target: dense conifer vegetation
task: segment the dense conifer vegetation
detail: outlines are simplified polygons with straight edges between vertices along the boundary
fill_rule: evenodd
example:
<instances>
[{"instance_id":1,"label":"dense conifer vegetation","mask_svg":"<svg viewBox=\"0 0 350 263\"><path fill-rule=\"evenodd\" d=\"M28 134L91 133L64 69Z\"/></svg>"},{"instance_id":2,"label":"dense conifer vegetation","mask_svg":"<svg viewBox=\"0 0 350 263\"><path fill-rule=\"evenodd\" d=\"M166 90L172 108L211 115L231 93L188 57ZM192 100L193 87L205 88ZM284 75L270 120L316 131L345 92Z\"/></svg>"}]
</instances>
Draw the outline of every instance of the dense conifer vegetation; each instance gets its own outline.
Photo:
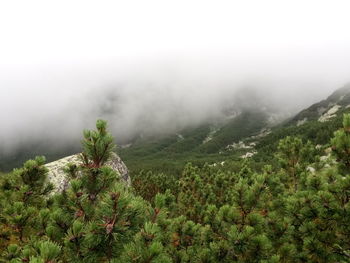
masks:
<instances>
[{"instance_id":1,"label":"dense conifer vegetation","mask_svg":"<svg viewBox=\"0 0 350 263\"><path fill-rule=\"evenodd\" d=\"M276 151L267 158L262 158L257 166L254 161L244 160L228 162L223 166L187 164L177 176L156 171L141 172L132 174L132 188L118 181L116 171L104 165L114 148L112 137L106 130L106 121L97 121L97 131L84 131L82 159L79 166L69 165L66 170L70 180L70 187L62 193L52 194L53 186L47 182L47 170L44 165L45 160L42 156L26 162L22 167L0 177L0 262L31 262L35 263L82 262L267 262L350 262L350 178L349 174L350 138L350 115L344 115L343 125L326 144L330 145L326 152L304 136L282 136L276 142ZM265 139L272 140L272 136Z\"/></svg>"}]
</instances>

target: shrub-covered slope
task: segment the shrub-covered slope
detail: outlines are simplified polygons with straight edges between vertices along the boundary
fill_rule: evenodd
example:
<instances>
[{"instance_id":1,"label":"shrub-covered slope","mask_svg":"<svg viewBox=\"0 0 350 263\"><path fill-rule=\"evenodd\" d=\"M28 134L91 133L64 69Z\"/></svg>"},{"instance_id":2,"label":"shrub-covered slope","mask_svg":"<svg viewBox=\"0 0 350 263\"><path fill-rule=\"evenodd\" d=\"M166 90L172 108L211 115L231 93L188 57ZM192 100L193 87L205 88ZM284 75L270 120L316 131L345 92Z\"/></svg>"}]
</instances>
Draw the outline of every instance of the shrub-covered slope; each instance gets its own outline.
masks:
<instances>
[{"instance_id":1,"label":"shrub-covered slope","mask_svg":"<svg viewBox=\"0 0 350 263\"><path fill-rule=\"evenodd\" d=\"M26 162L23 167L0 177L0 262L58 263L62 262L155 263L178 262L298 262L350 262L350 115L344 115L343 127L338 130L330 141L332 154L324 152L311 142L294 136L288 136L278 141L275 153L264 164L263 169L257 170L248 159L232 166L227 165L221 166L206 165L199 167L189 163L183 169L178 178L163 173L151 172L134 174L131 188L119 181L115 171L105 165L111 156L113 148L112 137L106 130L106 122L97 121L97 130L84 132L83 151L80 164L67 166L66 171L71 180L67 190L52 195L52 185L47 182L47 169L44 165L45 160L42 156Z\"/></svg>"},{"instance_id":2,"label":"shrub-covered slope","mask_svg":"<svg viewBox=\"0 0 350 263\"><path fill-rule=\"evenodd\" d=\"M149 142L141 142L121 150L121 155L128 165L131 171L150 170L165 170L180 172L182 167L186 162L190 161L200 166L207 162L212 164L230 161L239 161L243 158L252 156L255 161L259 163L271 158L277 148L278 141L287 136L295 135L312 142L326 147L335 131L342 126L342 115L350 111L347 106L350 105L350 84L337 90L326 99L300 112L293 118L273 126L269 121L270 115L263 111L250 110L244 112L227 122L217 126L205 125L195 129L189 129L178 134Z\"/></svg>"}]
</instances>

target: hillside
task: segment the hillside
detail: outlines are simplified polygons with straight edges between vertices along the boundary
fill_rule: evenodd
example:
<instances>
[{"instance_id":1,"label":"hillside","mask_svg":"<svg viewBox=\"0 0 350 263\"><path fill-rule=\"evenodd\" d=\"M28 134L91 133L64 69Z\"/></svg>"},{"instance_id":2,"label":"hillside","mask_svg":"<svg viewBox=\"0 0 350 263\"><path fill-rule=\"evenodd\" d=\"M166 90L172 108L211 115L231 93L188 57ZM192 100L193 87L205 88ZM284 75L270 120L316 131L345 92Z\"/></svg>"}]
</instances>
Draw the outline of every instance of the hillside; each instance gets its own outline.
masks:
<instances>
[{"instance_id":1,"label":"hillside","mask_svg":"<svg viewBox=\"0 0 350 263\"><path fill-rule=\"evenodd\" d=\"M152 128L153 134L145 134L141 131L127 141L123 141L120 147L121 154L131 162L144 157L147 159L157 159L165 154L169 160L176 161L181 159L181 166L185 165L185 160L192 155L196 154L199 159L211 158L216 159L217 152L224 151L226 146L245 137L258 133L261 129L279 122L289 115L275 106L257 89L249 88L245 88L236 92L225 101L218 108L216 117L207 117L203 120L194 124L186 125L181 129L173 128L166 132L167 128L155 127ZM17 147L13 147L8 150L3 148L0 149L0 171L9 171L15 167L20 166L24 161L37 155L44 154L49 162L60 158L77 153L79 150L79 142L73 141L70 143L57 143L52 141L56 137L32 139L32 135L27 138L19 138ZM123 102L115 99L115 94L112 92L106 94L99 102L98 111L100 115L109 116L113 120L113 114L117 116L120 106ZM142 119L140 125L150 125L147 120ZM152 119L152 114L147 118Z\"/></svg>"},{"instance_id":2,"label":"hillside","mask_svg":"<svg viewBox=\"0 0 350 263\"><path fill-rule=\"evenodd\" d=\"M161 170L167 169L169 172L180 171L185 164L189 161L199 165L209 162L216 162L228 158L236 158L246 153L247 149L252 147L233 144L251 136L257 136L270 127L269 116L264 112L248 110L228 120L224 123L214 125L210 124L203 125L197 128L184 130L180 133L150 142L140 142L129 147L120 150L120 154L132 171L138 171L142 169Z\"/></svg>"},{"instance_id":3,"label":"hillside","mask_svg":"<svg viewBox=\"0 0 350 263\"><path fill-rule=\"evenodd\" d=\"M142 170L164 170L176 173L180 172L185 163L190 162L198 165L202 165L207 162L212 164L233 161L239 162L242 158L250 157L258 163L271 158L276 149L278 141L287 136L300 136L304 141L309 140L316 144L327 145L334 132L342 126L342 115L350 111L347 106L350 105L350 84L335 91L327 98L299 112L293 117L281 122L269 122L273 115L272 111L247 110L235 116L226 122L219 125L208 124L197 128L185 130L173 135L160 139L155 139L151 142L140 142L119 151L131 171L138 172Z\"/></svg>"},{"instance_id":4,"label":"hillside","mask_svg":"<svg viewBox=\"0 0 350 263\"><path fill-rule=\"evenodd\" d=\"M64 187L57 180L54 170L68 159L45 165L45 157L39 157L28 161L20 168L8 174L0 174L0 262L58 263L63 262L165 263L180 262L194 263L205 262L274 262L349 262L350 256L350 175L350 113L343 116L343 125L324 146L319 146L295 136L288 136L272 143L279 144L273 152L267 151L262 170L252 162L240 158L239 162L216 163L198 166L188 163L176 177L166 169L158 171L135 173L131 176L131 185L125 181L109 162L115 160L113 137L106 129L107 122L102 120L96 121L96 130L84 132L82 143L82 158L73 157L74 162L58 169L65 171ZM298 126L275 127L270 133L266 132L247 138L261 143L279 134L285 136L295 128L294 132L301 132L320 124L334 124L338 116L324 122L310 121ZM151 148L165 152L176 142L169 140L160 149ZM194 135L190 132L177 137L179 141ZM247 148L244 142L232 146L234 151L238 148ZM325 153L323 149L327 145L332 146ZM260 145L248 144L256 149ZM180 152L189 151L185 146ZM302 136L311 137L304 132Z\"/></svg>"},{"instance_id":5,"label":"hillside","mask_svg":"<svg viewBox=\"0 0 350 263\"><path fill-rule=\"evenodd\" d=\"M299 125L306 121L318 120L322 122L327 120L336 114L340 109L344 109L350 106L350 84L348 84L343 87L335 91L326 99L314 104L308 108L303 110L290 120L287 124L295 124Z\"/></svg>"},{"instance_id":6,"label":"hillside","mask_svg":"<svg viewBox=\"0 0 350 263\"><path fill-rule=\"evenodd\" d=\"M341 127L342 114L349 111L347 107L350 103L350 84L335 91L327 98L311 106L288 118L288 114L273 106L255 90L247 89L241 92L231 101L222 106L223 118L206 122L196 126L186 128L166 135L147 137L140 136L128 143L118 147L118 151L132 173L137 173L142 170L150 170L165 171L175 174L180 173L187 161L201 166L206 162L212 164L233 161L239 162L242 158L250 157L258 163L269 158L271 154L275 151L278 140L289 135L297 135L306 140L310 140L316 144L326 145L335 130ZM9 171L21 165L24 161L37 155L45 155L48 161L53 161L66 156L77 153L79 149L79 142L52 148L50 141L29 141L10 153L0 152L0 171Z\"/></svg>"}]
</instances>

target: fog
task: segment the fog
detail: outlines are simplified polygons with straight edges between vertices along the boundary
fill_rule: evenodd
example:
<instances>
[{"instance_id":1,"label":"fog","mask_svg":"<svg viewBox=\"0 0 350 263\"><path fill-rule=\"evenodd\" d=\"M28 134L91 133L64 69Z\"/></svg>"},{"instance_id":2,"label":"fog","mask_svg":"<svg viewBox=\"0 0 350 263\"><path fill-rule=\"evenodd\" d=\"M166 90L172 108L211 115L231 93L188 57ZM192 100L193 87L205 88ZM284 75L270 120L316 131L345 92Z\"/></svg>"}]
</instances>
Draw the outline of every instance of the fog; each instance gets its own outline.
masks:
<instances>
[{"instance_id":1,"label":"fog","mask_svg":"<svg viewBox=\"0 0 350 263\"><path fill-rule=\"evenodd\" d=\"M225 107L244 107L259 106L258 101L290 116L313 103L325 98L333 91L350 81L350 46L348 5L346 1L292 1L248 1L241 3L229 1L179 1L175 4L165 1L129 1L123 4L107 1L62 1L53 4L46 1L13 1L0 4L0 94L1 98L0 109L1 130L0 135L0 152L11 152L29 141L45 141L55 147L79 141L84 128L92 128L97 118L107 119L118 144L124 144L136 136L166 133L222 118Z\"/></svg>"}]
</instances>

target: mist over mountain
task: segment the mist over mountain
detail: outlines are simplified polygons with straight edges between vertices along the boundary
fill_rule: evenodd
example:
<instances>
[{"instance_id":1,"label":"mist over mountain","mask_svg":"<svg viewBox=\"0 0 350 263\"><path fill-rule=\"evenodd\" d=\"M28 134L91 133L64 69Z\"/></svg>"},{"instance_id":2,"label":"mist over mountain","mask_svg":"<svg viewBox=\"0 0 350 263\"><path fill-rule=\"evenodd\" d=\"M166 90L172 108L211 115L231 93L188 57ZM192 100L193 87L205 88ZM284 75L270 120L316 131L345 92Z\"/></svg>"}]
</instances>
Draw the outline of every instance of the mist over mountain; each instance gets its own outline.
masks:
<instances>
[{"instance_id":1,"label":"mist over mountain","mask_svg":"<svg viewBox=\"0 0 350 263\"><path fill-rule=\"evenodd\" d=\"M203 141L208 140L217 129L221 129L220 133L216 133L217 139L203 145L196 145L192 150L199 149L204 152L211 153L217 152L224 147L241 139L257 133L261 130L272 127L293 116L305 105L309 106L323 92L310 89L305 90L314 96L301 96L304 92L289 94L280 90L269 87L248 85L240 87L225 88L197 87L187 89L162 83L160 86L150 85L146 88L119 84L115 86L111 85L98 89L86 89L79 94L68 90L64 93L45 94L44 90L37 93L38 97L31 95L36 101L29 111L24 106L22 114L19 118L9 119L1 134L3 143L0 152L1 161L0 165L1 169L8 170L19 164L23 161L36 155L45 155L48 160L54 160L80 151L80 142L83 129L91 127L95 119L102 118L108 120L110 128L114 135L118 144L123 148L132 145L136 142L159 141L169 136L175 139L183 134L199 138ZM28 102L23 99L21 106L26 103L33 103L33 99ZM14 115L21 113L18 108Z\"/></svg>"},{"instance_id":2,"label":"mist over mountain","mask_svg":"<svg viewBox=\"0 0 350 263\"><path fill-rule=\"evenodd\" d=\"M283 92L272 86L267 86L261 83L247 86L231 83L219 87L220 83L197 83L197 81L187 82L181 79L174 83L168 80L159 83L155 80L148 81L142 79L139 84L132 81L98 87L77 87L73 89L49 87L36 87L29 89L16 88L4 90L1 116L4 124L0 137L2 144L2 151L10 152L21 146L30 142L41 141L48 141L54 147L60 148L66 144L79 141L82 129L91 127L97 118L107 119L118 144L124 144L139 136L154 136L176 132L187 127L194 127L207 122L219 122L232 114L249 109L266 111L270 114L278 114L281 120L292 115L305 106L313 102L327 90L307 89L310 94L306 96L301 87L298 93L295 88L292 94L287 90Z\"/></svg>"},{"instance_id":3,"label":"mist over mountain","mask_svg":"<svg viewBox=\"0 0 350 263\"><path fill-rule=\"evenodd\" d=\"M31 4L23 2L20 8L14 3L2 3L0 10L0 25L10 25L1 28L2 38L0 45L0 119L2 123L0 135L0 154L14 156L23 149L43 148L38 145L49 145L52 150L59 151L79 144L82 130L93 126L97 118L107 119L118 144L122 145L141 137L155 137L178 132L189 127L196 127L206 123L220 122L237 113L252 109L267 113L273 123L289 117L313 103L317 102L349 81L350 58L347 8L316 1L301 3L291 2L285 5L275 1L248 3L232 3L228 1L219 5L211 1L203 1L199 4L180 1L169 6L161 1L119 4L111 2L99 6L89 1L78 1L73 4L65 1L52 6L44 1L35 1Z\"/></svg>"},{"instance_id":4,"label":"mist over mountain","mask_svg":"<svg viewBox=\"0 0 350 263\"><path fill-rule=\"evenodd\" d=\"M191 65L187 64L190 69L181 69L182 64L167 70L172 64L155 64L153 70L142 66L122 70L113 66L97 68L72 67L69 71L54 67L34 69L28 73L20 73L20 77L16 77L14 72L0 78L2 89L1 118L4 123L0 137L3 144L2 149L9 150L17 145L32 139L48 139L61 146L61 141L78 141L82 129L91 127L97 118L107 119L119 143L125 143L141 133L145 135L172 132L190 125L197 125L206 121L223 118L227 109L260 108L267 107L276 112L289 115L322 98L335 89L340 81L305 81L291 77L280 80L270 73L270 80L252 77L248 79L238 70L229 71L226 65L221 65L222 72L217 68L211 71L195 63Z\"/></svg>"}]
</instances>

